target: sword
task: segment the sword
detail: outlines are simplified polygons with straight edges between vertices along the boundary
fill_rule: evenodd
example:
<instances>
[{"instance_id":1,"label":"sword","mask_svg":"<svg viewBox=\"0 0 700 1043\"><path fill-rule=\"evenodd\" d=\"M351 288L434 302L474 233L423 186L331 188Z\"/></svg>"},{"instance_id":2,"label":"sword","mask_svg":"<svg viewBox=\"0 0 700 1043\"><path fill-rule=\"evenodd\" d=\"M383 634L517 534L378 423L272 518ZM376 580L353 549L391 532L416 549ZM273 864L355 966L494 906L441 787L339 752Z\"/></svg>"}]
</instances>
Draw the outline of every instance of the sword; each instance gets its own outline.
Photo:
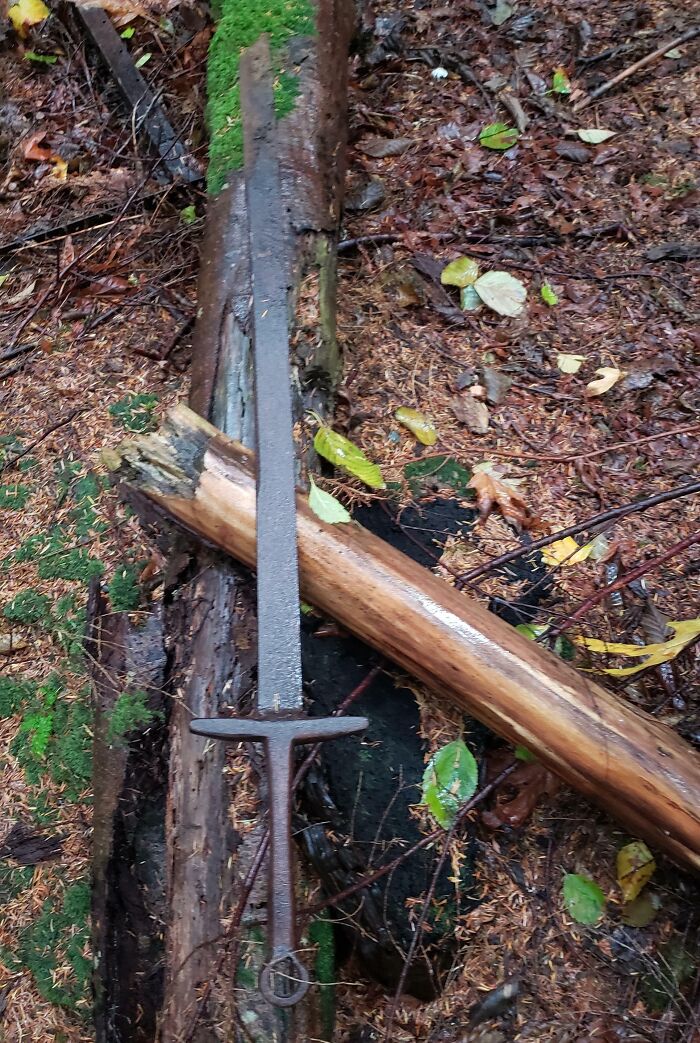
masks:
<instances>
[{"instance_id":1,"label":"sword","mask_svg":"<svg viewBox=\"0 0 700 1043\"><path fill-rule=\"evenodd\" d=\"M240 86L244 125L244 161L253 297L254 369L257 444L257 567L258 677L257 708L249 718L196 719L189 724L194 733L229 741L261 741L265 748L268 785L270 845L268 919L269 957L261 972L259 988L270 1003L289 1008L300 1000L309 988L309 976L297 954L291 827L293 746L348 735L368 727L365 717L304 718L300 638L300 604L296 531L295 472L288 324L289 257L285 235L288 223L283 206L277 153L275 116L268 41L264 36L240 57Z\"/></svg>"}]
</instances>

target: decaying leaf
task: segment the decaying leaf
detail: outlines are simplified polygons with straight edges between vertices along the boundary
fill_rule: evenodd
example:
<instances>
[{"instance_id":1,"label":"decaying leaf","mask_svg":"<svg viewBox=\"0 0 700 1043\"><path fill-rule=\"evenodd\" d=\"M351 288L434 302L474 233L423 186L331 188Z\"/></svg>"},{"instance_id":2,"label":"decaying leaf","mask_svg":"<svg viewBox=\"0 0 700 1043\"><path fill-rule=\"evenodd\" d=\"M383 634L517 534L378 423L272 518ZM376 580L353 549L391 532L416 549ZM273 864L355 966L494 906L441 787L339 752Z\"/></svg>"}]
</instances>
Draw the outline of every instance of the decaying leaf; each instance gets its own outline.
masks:
<instances>
[{"instance_id":1,"label":"decaying leaf","mask_svg":"<svg viewBox=\"0 0 700 1043\"><path fill-rule=\"evenodd\" d=\"M440 280L443 285L450 285L462 288L472 285L478 277L479 271L479 267L477 261L467 256L462 256L449 263L441 272Z\"/></svg>"},{"instance_id":2,"label":"decaying leaf","mask_svg":"<svg viewBox=\"0 0 700 1043\"><path fill-rule=\"evenodd\" d=\"M413 140L408 138L387 138L375 136L368 138L357 146L360 151L374 158L382 158L401 155L404 152L413 144Z\"/></svg>"},{"instance_id":3,"label":"decaying leaf","mask_svg":"<svg viewBox=\"0 0 700 1043\"><path fill-rule=\"evenodd\" d=\"M585 361L585 356L566 353L557 353L557 366L561 372L568 374L573 374L577 373Z\"/></svg>"},{"instance_id":4,"label":"decaying leaf","mask_svg":"<svg viewBox=\"0 0 700 1043\"><path fill-rule=\"evenodd\" d=\"M381 489L386 487L379 467L367 459L364 453L357 446L344 436L334 431L325 424L321 424L314 438L314 447L317 453L332 464L345 470L371 488Z\"/></svg>"},{"instance_id":5,"label":"decaying leaf","mask_svg":"<svg viewBox=\"0 0 700 1043\"><path fill-rule=\"evenodd\" d=\"M399 407L395 412L396 419L410 431L415 436L418 441L427 446L433 446L437 441L437 432L432 422L421 412L409 407Z\"/></svg>"},{"instance_id":6,"label":"decaying leaf","mask_svg":"<svg viewBox=\"0 0 700 1043\"><path fill-rule=\"evenodd\" d=\"M42 0L21 0L9 8L8 15L15 31L22 37L26 37L28 28L41 22L49 16L50 10Z\"/></svg>"},{"instance_id":7,"label":"decaying leaf","mask_svg":"<svg viewBox=\"0 0 700 1043\"><path fill-rule=\"evenodd\" d=\"M599 128L592 128L588 129L582 128L577 130L577 134L580 140L588 144L598 144L603 142L615 135L615 131Z\"/></svg>"},{"instance_id":8,"label":"decaying leaf","mask_svg":"<svg viewBox=\"0 0 700 1043\"><path fill-rule=\"evenodd\" d=\"M309 508L323 521L332 524L346 523L352 521L351 516L344 506L331 494L318 488L314 480L310 475L310 489L308 499Z\"/></svg>"},{"instance_id":9,"label":"decaying leaf","mask_svg":"<svg viewBox=\"0 0 700 1043\"><path fill-rule=\"evenodd\" d=\"M542 549L542 557L545 563L552 567L575 565L586 560L591 556L592 548L592 542L581 547L573 537L567 537L553 543Z\"/></svg>"},{"instance_id":10,"label":"decaying leaf","mask_svg":"<svg viewBox=\"0 0 700 1043\"><path fill-rule=\"evenodd\" d=\"M475 492L481 521L484 521L495 508L499 509L503 517L519 531L533 523L526 502L518 490L521 479L509 479L504 476L499 466L488 462L475 464L469 485Z\"/></svg>"},{"instance_id":11,"label":"decaying leaf","mask_svg":"<svg viewBox=\"0 0 700 1043\"><path fill-rule=\"evenodd\" d=\"M478 779L478 765L463 740L459 739L448 744L437 751L431 758L424 772L422 788L422 800L439 824L446 829L451 826L459 809L475 792Z\"/></svg>"},{"instance_id":12,"label":"decaying leaf","mask_svg":"<svg viewBox=\"0 0 700 1043\"><path fill-rule=\"evenodd\" d=\"M474 284L474 288L484 303L491 309L504 316L515 317L522 312L527 296L526 288L521 282L508 273L501 271L491 271L478 278Z\"/></svg>"},{"instance_id":13,"label":"decaying leaf","mask_svg":"<svg viewBox=\"0 0 700 1043\"><path fill-rule=\"evenodd\" d=\"M586 394L591 397L603 395L612 388L623 375L622 371L614 367L600 367L595 372L598 379L590 382L586 388Z\"/></svg>"},{"instance_id":14,"label":"decaying leaf","mask_svg":"<svg viewBox=\"0 0 700 1043\"><path fill-rule=\"evenodd\" d=\"M574 638L575 643L588 649L589 651L633 657L645 656L645 661L637 666L621 668L606 668L601 671L611 676L620 677L631 676L652 666L671 661L700 636L700 617L683 621L668 622L668 626L675 635L666 641L641 646L624 643L607 642L602 640L580 636Z\"/></svg>"},{"instance_id":15,"label":"decaying leaf","mask_svg":"<svg viewBox=\"0 0 700 1043\"><path fill-rule=\"evenodd\" d=\"M622 892L624 902L628 903L636 899L655 872L656 864L653 856L646 844L641 841L634 841L620 849L617 854L616 863L617 881Z\"/></svg>"},{"instance_id":16,"label":"decaying leaf","mask_svg":"<svg viewBox=\"0 0 700 1043\"><path fill-rule=\"evenodd\" d=\"M542 796L555 794L560 786L559 781L525 746L517 746L514 752L515 757L520 762L504 784L499 787L490 808L482 812L482 820L489 829L512 828L519 828L529 819ZM509 751L495 750L488 755L486 780L491 781L511 762L513 754Z\"/></svg>"},{"instance_id":17,"label":"decaying leaf","mask_svg":"<svg viewBox=\"0 0 700 1043\"><path fill-rule=\"evenodd\" d=\"M629 926L640 928L648 926L656 917L661 906L661 901L658 895L645 891L637 898L630 902L625 904L621 914L622 921Z\"/></svg>"},{"instance_id":18,"label":"decaying leaf","mask_svg":"<svg viewBox=\"0 0 700 1043\"><path fill-rule=\"evenodd\" d=\"M587 925L595 924L600 918L604 911L606 902L605 895L597 884L590 878L577 874L568 874L564 877L563 886L563 895L566 908L569 913L576 922Z\"/></svg>"},{"instance_id":19,"label":"decaying leaf","mask_svg":"<svg viewBox=\"0 0 700 1043\"><path fill-rule=\"evenodd\" d=\"M554 70L552 82L552 91L557 94L566 95L571 94L571 85L570 80L565 68L563 66L559 66Z\"/></svg>"},{"instance_id":20,"label":"decaying leaf","mask_svg":"<svg viewBox=\"0 0 700 1043\"><path fill-rule=\"evenodd\" d=\"M489 412L487 406L470 395L456 396L450 402L450 406L457 420L464 424L473 434L484 434L488 431L489 423Z\"/></svg>"},{"instance_id":21,"label":"decaying leaf","mask_svg":"<svg viewBox=\"0 0 700 1043\"><path fill-rule=\"evenodd\" d=\"M501 122L496 122L483 128L479 136L479 143L484 146L490 149L502 151L507 150L517 143L519 139L519 134L516 128L510 127L506 124Z\"/></svg>"}]
</instances>

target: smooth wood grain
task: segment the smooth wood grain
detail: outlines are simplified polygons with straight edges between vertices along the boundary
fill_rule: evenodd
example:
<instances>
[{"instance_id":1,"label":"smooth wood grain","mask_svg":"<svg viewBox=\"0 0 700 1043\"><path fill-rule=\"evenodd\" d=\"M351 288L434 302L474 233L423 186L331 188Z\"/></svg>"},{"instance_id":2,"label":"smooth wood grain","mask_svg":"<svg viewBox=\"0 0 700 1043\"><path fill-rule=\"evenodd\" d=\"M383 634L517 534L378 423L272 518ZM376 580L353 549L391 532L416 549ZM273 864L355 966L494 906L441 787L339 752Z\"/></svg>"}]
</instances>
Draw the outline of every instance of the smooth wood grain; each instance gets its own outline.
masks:
<instances>
[{"instance_id":1,"label":"smooth wood grain","mask_svg":"<svg viewBox=\"0 0 700 1043\"><path fill-rule=\"evenodd\" d=\"M304 598L508 740L526 746L563 779L601 806L632 832L686 865L700 869L700 756L670 729L637 710L522 635L466 596L354 523L333 526L322 523L299 496L297 519L302 593ZM122 449L122 475L185 527L251 566L255 564L255 489L253 453L223 436L185 407L176 407L161 434L142 438Z\"/></svg>"}]
</instances>

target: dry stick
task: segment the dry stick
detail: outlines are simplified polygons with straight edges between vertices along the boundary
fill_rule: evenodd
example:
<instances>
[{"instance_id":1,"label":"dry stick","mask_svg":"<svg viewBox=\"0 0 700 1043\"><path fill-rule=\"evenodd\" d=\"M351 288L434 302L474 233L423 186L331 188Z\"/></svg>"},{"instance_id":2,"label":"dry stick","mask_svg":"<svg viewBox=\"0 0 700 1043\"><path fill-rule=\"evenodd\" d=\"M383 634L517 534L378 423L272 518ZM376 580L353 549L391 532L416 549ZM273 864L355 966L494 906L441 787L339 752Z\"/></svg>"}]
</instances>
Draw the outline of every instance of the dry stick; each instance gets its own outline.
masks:
<instances>
[{"instance_id":1,"label":"dry stick","mask_svg":"<svg viewBox=\"0 0 700 1043\"><path fill-rule=\"evenodd\" d=\"M649 509L653 507L700 491L700 481L698 481L663 492L632 503L613 508L593 516L582 522L573 525L541 538L527 545L504 553L473 569L459 575L461 583L472 582L496 568L568 536L574 536L595 526L625 517L630 514Z\"/></svg>"},{"instance_id":2,"label":"dry stick","mask_svg":"<svg viewBox=\"0 0 700 1043\"><path fill-rule=\"evenodd\" d=\"M189 1043L203 1014L214 984L218 979L227 955L227 947L232 938L234 943L230 961L237 966L240 935L239 930L248 900L269 847L270 833L267 827L262 836L243 883L240 896L229 927L223 940L222 953L212 974L210 975L200 998L191 1023L186 1033L183 1043ZM345 698L337 707L333 716L341 716L369 687L381 671L381 666L374 666L365 677ZM296 772L292 784L292 793L305 777L321 747L320 741L314 745ZM178 974L184 965L184 961L178 969Z\"/></svg>"},{"instance_id":3,"label":"dry stick","mask_svg":"<svg viewBox=\"0 0 700 1043\"><path fill-rule=\"evenodd\" d=\"M386 875L392 872L418 851L440 839L446 833L442 827L428 834L390 862L385 864L337 894L308 907L303 911L308 915L313 915L329 907L337 905L358 892L370 886ZM514 761L465 804L457 813L453 828L459 825L469 812L485 800L518 766L519 762Z\"/></svg>"},{"instance_id":4,"label":"dry stick","mask_svg":"<svg viewBox=\"0 0 700 1043\"><path fill-rule=\"evenodd\" d=\"M571 627L572 624L582 618L591 608L611 594L623 588L651 571L656 569L672 558L694 545L700 543L700 532L696 532L678 542L658 557L645 562L610 584L602 588L585 600L561 623L541 635L537 640L553 639Z\"/></svg>"},{"instance_id":5,"label":"dry stick","mask_svg":"<svg viewBox=\"0 0 700 1043\"><path fill-rule=\"evenodd\" d=\"M700 34L700 26L696 26L671 41L664 44L648 55L629 66L594 90L586 97L573 105L573 111L578 112L583 110L604 94L618 84L624 81L639 71L655 62L670 50L692 40Z\"/></svg>"}]
</instances>

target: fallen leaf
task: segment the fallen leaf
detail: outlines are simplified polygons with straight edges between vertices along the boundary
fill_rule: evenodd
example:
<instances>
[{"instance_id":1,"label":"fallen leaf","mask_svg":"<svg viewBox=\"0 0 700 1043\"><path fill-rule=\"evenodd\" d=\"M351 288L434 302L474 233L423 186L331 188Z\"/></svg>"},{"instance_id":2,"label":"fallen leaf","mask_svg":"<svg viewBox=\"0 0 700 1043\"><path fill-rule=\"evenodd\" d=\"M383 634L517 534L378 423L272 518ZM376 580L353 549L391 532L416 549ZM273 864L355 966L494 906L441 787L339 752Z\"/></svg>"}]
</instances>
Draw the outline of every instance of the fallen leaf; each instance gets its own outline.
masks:
<instances>
[{"instance_id":1,"label":"fallen leaf","mask_svg":"<svg viewBox=\"0 0 700 1043\"><path fill-rule=\"evenodd\" d=\"M555 146L555 153L562 158L574 163L585 163L590 162L594 154L573 142L561 142Z\"/></svg>"},{"instance_id":2,"label":"fallen leaf","mask_svg":"<svg viewBox=\"0 0 700 1043\"><path fill-rule=\"evenodd\" d=\"M14 306L20 304L32 295L36 286L36 280L31 280L28 284L4 302L5 306Z\"/></svg>"},{"instance_id":3,"label":"fallen leaf","mask_svg":"<svg viewBox=\"0 0 700 1043\"><path fill-rule=\"evenodd\" d=\"M588 559L593 551L591 542L581 547L573 537L567 537L553 543L542 549L542 558L546 564L552 567L575 565Z\"/></svg>"},{"instance_id":4,"label":"fallen leaf","mask_svg":"<svg viewBox=\"0 0 700 1043\"><path fill-rule=\"evenodd\" d=\"M558 66L553 72L552 88L553 92L562 95L567 95L571 93L571 84L568 74L563 66Z\"/></svg>"},{"instance_id":5,"label":"fallen leaf","mask_svg":"<svg viewBox=\"0 0 700 1043\"><path fill-rule=\"evenodd\" d=\"M631 902L625 904L621 914L622 921L629 926L640 928L648 926L656 917L661 906L661 901L658 895L645 892Z\"/></svg>"},{"instance_id":6,"label":"fallen leaf","mask_svg":"<svg viewBox=\"0 0 700 1043\"><path fill-rule=\"evenodd\" d=\"M509 127L506 123L498 122L485 126L482 130L479 136L479 144L490 149L502 151L509 149L519 141L519 134L516 128Z\"/></svg>"},{"instance_id":7,"label":"fallen leaf","mask_svg":"<svg viewBox=\"0 0 700 1043\"><path fill-rule=\"evenodd\" d=\"M383 158L400 155L406 151L413 143L413 139L405 138L385 138L377 136L367 139L358 145L358 150L374 158Z\"/></svg>"},{"instance_id":8,"label":"fallen leaf","mask_svg":"<svg viewBox=\"0 0 700 1043\"><path fill-rule=\"evenodd\" d=\"M613 367L602 367L594 371L599 379L590 382L586 388L586 394L591 397L603 395L614 386L623 374L621 370Z\"/></svg>"},{"instance_id":9,"label":"fallen leaf","mask_svg":"<svg viewBox=\"0 0 700 1043\"><path fill-rule=\"evenodd\" d=\"M483 385L485 389L487 402L492 405L498 405L502 403L513 382L512 379L500 370L491 366L481 366L481 377Z\"/></svg>"},{"instance_id":10,"label":"fallen leaf","mask_svg":"<svg viewBox=\"0 0 700 1043\"><path fill-rule=\"evenodd\" d=\"M499 314L510 317L515 317L522 312L527 296L527 291L524 285L508 273L501 271L492 271L484 274L474 284L474 288L484 303Z\"/></svg>"},{"instance_id":11,"label":"fallen leaf","mask_svg":"<svg viewBox=\"0 0 700 1043\"><path fill-rule=\"evenodd\" d=\"M50 10L42 0L21 0L9 8L8 15L15 30L22 38L26 37L28 28L41 22L49 16Z\"/></svg>"},{"instance_id":12,"label":"fallen leaf","mask_svg":"<svg viewBox=\"0 0 700 1043\"><path fill-rule=\"evenodd\" d=\"M462 397L455 397L450 402L450 406L457 420L465 425L469 431L475 434L486 434L489 426L489 412L487 406L470 395L466 395Z\"/></svg>"},{"instance_id":13,"label":"fallen leaf","mask_svg":"<svg viewBox=\"0 0 700 1043\"><path fill-rule=\"evenodd\" d=\"M52 156L52 175L58 180L63 181L67 179L68 169L68 165L66 161L59 156Z\"/></svg>"},{"instance_id":14,"label":"fallen leaf","mask_svg":"<svg viewBox=\"0 0 700 1043\"><path fill-rule=\"evenodd\" d=\"M545 282L542 286L540 290L541 297L545 304L552 307L559 303L559 298L549 283Z\"/></svg>"},{"instance_id":15,"label":"fallen leaf","mask_svg":"<svg viewBox=\"0 0 700 1043\"><path fill-rule=\"evenodd\" d=\"M152 52L146 52L139 57L134 63L134 68L139 69L149 62L152 56Z\"/></svg>"},{"instance_id":16,"label":"fallen leaf","mask_svg":"<svg viewBox=\"0 0 700 1043\"><path fill-rule=\"evenodd\" d=\"M628 903L636 899L656 870L656 864L653 856L646 844L641 841L635 841L626 845L617 852L616 863L617 882L622 892L624 902Z\"/></svg>"},{"instance_id":17,"label":"fallen leaf","mask_svg":"<svg viewBox=\"0 0 700 1043\"><path fill-rule=\"evenodd\" d=\"M433 446L437 441L437 433L433 423L424 414L419 411L409 407L399 407L395 412L395 418L410 431L415 436L418 441L427 446Z\"/></svg>"},{"instance_id":18,"label":"fallen leaf","mask_svg":"<svg viewBox=\"0 0 700 1043\"><path fill-rule=\"evenodd\" d=\"M616 134L615 131L599 128L594 128L588 129L582 128L577 130L577 134L580 140L588 144L598 144L607 140Z\"/></svg>"},{"instance_id":19,"label":"fallen leaf","mask_svg":"<svg viewBox=\"0 0 700 1043\"><path fill-rule=\"evenodd\" d=\"M472 285L478 277L479 269L478 262L472 258L467 256L462 256L449 263L441 272L440 280L443 285L450 285L462 288Z\"/></svg>"},{"instance_id":20,"label":"fallen leaf","mask_svg":"<svg viewBox=\"0 0 700 1043\"><path fill-rule=\"evenodd\" d=\"M488 13L492 23L495 26L500 26L511 17L515 9L507 0L496 0L495 7L489 9Z\"/></svg>"},{"instance_id":21,"label":"fallen leaf","mask_svg":"<svg viewBox=\"0 0 700 1043\"><path fill-rule=\"evenodd\" d=\"M41 162L46 162L52 157L52 150L46 147L42 147L38 144L45 138L47 130L37 130L29 135L24 141L22 147L22 153L25 159Z\"/></svg>"},{"instance_id":22,"label":"fallen leaf","mask_svg":"<svg viewBox=\"0 0 700 1043\"><path fill-rule=\"evenodd\" d=\"M180 219L184 225L190 225L196 222L197 218L196 209L195 205L191 204L180 210Z\"/></svg>"},{"instance_id":23,"label":"fallen leaf","mask_svg":"<svg viewBox=\"0 0 700 1043\"><path fill-rule=\"evenodd\" d=\"M595 924L601 917L605 908L606 900L604 894L598 885L590 878L577 874L568 874L564 877L563 886L563 895L566 908L569 913L577 923L588 925Z\"/></svg>"},{"instance_id":24,"label":"fallen leaf","mask_svg":"<svg viewBox=\"0 0 700 1043\"><path fill-rule=\"evenodd\" d=\"M310 489L308 499L308 504L311 510L323 521L330 524L348 523L353 520L345 507L331 494L321 489L315 484L314 479L310 475Z\"/></svg>"},{"instance_id":25,"label":"fallen leaf","mask_svg":"<svg viewBox=\"0 0 700 1043\"><path fill-rule=\"evenodd\" d=\"M574 374L578 372L585 360L585 356L565 353L557 353L557 366L561 372L568 374Z\"/></svg>"},{"instance_id":26,"label":"fallen leaf","mask_svg":"<svg viewBox=\"0 0 700 1043\"><path fill-rule=\"evenodd\" d=\"M439 824L446 829L452 825L459 809L475 792L478 780L478 766L473 755L463 741L459 739L448 744L437 751L430 759L423 775L422 794L422 803L426 805Z\"/></svg>"},{"instance_id":27,"label":"fallen leaf","mask_svg":"<svg viewBox=\"0 0 700 1043\"><path fill-rule=\"evenodd\" d=\"M0 654L5 655L10 655L27 647L30 644L28 639L18 635L9 634L0 636Z\"/></svg>"},{"instance_id":28,"label":"fallen leaf","mask_svg":"<svg viewBox=\"0 0 700 1043\"><path fill-rule=\"evenodd\" d=\"M506 521L510 522L518 531L529 526L532 521L526 502L517 487L522 479L506 479L498 465L487 462L475 464L469 485L475 492L481 522L497 507Z\"/></svg>"},{"instance_id":29,"label":"fallen leaf","mask_svg":"<svg viewBox=\"0 0 700 1043\"><path fill-rule=\"evenodd\" d=\"M670 661L700 636L700 617L687 620L674 622L670 621L666 624L673 632L675 636L666 641L639 646L625 643L608 642L598 639L580 636L573 638L574 642L590 651L634 657L645 656L645 661L637 666L622 668L606 668L601 671L611 676L620 677L631 676L649 667Z\"/></svg>"},{"instance_id":30,"label":"fallen leaf","mask_svg":"<svg viewBox=\"0 0 700 1043\"><path fill-rule=\"evenodd\" d=\"M385 484L379 467L367 459L364 453L352 442L326 425L322 423L314 438L314 447L317 453L334 465L342 468L371 488L385 488Z\"/></svg>"},{"instance_id":31,"label":"fallen leaf","mask_svg":"<svg viewBox=\"0 0 700 1043\"><path fill-rule=\"evenodd\" d=\"M482 301L473 285L463 287L460 291L460 304L463 311L478 311L483 305Z\"/></svg>"},{"instance_id":32,"label":"fallen leaf","mask_svg":"<svg viewBox=\"0 0 700 1043\"><path fill-rule=\"evenodd\" d=\"M33 61L37 63L51 65L55 64L58 59L57 55L45 54L40 54L34 51L25 51L24 56L24 60Z\"/></svg>"},{"instance_id":33,"label":"fallen leaf","mask_svg":"<svg viewBox=\"0 0 700 1043\"><path fill-rule=\"evenodd\" d=\"M120 37L123 39L130 39L134 36L135 32L135 26L129 26L120 33Z\"/></svg>"}]
</instances>

